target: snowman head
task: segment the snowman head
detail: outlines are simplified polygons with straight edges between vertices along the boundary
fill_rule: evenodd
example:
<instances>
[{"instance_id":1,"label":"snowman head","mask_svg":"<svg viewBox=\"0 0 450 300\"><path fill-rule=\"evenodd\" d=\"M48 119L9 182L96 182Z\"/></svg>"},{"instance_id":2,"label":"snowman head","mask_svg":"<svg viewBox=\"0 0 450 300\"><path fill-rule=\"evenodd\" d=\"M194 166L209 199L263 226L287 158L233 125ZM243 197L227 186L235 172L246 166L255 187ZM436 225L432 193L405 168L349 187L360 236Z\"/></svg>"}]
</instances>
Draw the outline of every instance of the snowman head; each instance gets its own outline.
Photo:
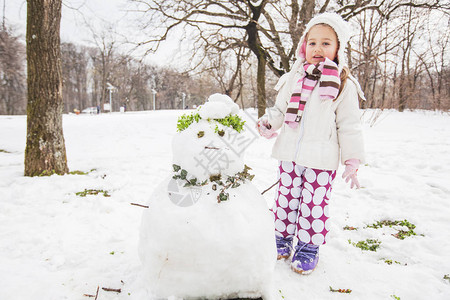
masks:
<instances>
[{"instance_id":1,"label":"snowman head","mask_svg":"<svg viewBox=\"0 0 450 300\"><path fill-rule=\"evenodd\" d=\"M244 149L240 149L238 142L245 122L239 116L239 107L229 96L221 94L214 94L209 97L207 102L199 107L198 109L189 115L184 115L179 118L177 126L179 133L173 138L173 163L179 166L200 181L208 180L212 177L226 175L231 176L243 170L244 165L241 156Z\"/></svg>"}]
</instances>

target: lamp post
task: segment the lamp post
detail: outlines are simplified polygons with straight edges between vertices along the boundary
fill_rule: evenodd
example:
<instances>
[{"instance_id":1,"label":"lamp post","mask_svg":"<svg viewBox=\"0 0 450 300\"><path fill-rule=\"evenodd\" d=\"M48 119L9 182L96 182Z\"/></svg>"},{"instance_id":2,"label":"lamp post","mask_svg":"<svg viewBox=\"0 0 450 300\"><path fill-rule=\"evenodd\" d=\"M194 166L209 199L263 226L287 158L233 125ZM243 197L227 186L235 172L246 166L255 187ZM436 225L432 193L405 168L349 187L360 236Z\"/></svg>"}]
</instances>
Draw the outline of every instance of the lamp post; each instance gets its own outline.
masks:
<instances>
[{"instance_id":1,"label":"lamp post","mask_svg":"<svg viewBox=\"0 0 450 300\"><path fill-rule=\"evenodd\" d=\"M153 110L156 110L156 97L157 91L155 89L151 89L151 90L153 97L152 96L153 100Z\"/></svg>"},{"instance_id":2,"label":"lamp post","mask_svg":"<svg viewBox=\"0 0 450 300\"><path fill-rule=\"evenodd\" d=\"M113 92L118 89L112 85L108 82L107 83L107 88L109 91L109 98L110 110L110 114L112 111L112 92Z\"/></svg>"},{"instance_id":3,"label":"lamp post","mask_svg":"<svg viewBox=\"0 0 450 300\"><path fill-rule=\"evenodd\" d=\"M182 94L182 101L183 109L182 107L183 111L185 108L185 101L186 95L183 91Z\"/></svg>"}]
</instances>

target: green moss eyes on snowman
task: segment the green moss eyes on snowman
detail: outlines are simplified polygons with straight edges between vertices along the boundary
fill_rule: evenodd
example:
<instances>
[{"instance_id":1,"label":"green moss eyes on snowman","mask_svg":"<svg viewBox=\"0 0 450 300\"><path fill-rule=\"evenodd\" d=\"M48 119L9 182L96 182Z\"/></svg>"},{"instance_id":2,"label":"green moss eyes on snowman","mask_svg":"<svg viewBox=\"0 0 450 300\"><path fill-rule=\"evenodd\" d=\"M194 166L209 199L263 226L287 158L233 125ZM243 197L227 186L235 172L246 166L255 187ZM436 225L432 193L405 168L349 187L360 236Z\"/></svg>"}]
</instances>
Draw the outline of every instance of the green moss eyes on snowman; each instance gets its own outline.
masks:
<instances>
[{"instance_id":1,"label":"green moss eyes on snowman","mask_svg":"<svg viewBox=\"0 0 450 300\"><path fill-rule=\"evenodd\" d=\"M243 130L245 122L239 116L235 115L230 115L226 117L221 119L207 119L208 122L215 121L225 126L230 127L240 133ZM200 119L202 119L198 113L194 113L190 114L186 114L182 115L178 118L177 125L177 131L180 132L188 128L192 123L196 122L198 123ZM216 126L215 131L217 133L221 136L225 135L224 134L223 130L219 130L218 126ZM202 136L198 136L199 138Z\"/></svg>"},{"instance_id":2,"label":"green moss eyes on snowman","mask_svg":"<svg viewBox=\"0 0 450 300\"><path fill-rule=\"evenodd\" d=\"M219 130L217 125L216 124L215 133L218 133L219 136L223 137L225 133L223 130ZM202 138L205 134L205 132L204 131L200 131L197 133L197 137L200 138Z\"/></svg>"},{"instance_id":3,"label":"green moss eyes on snowman","mask_svg":"<svg viewBox=\"0 0 450 300\"><path fill-rule=\"evenodd\" d=\"M219 130L218 126L216 124L215 133L218 133L219 135L219 136L223 137L225 133L223 130Z\"/></svg>"}]
</instances>

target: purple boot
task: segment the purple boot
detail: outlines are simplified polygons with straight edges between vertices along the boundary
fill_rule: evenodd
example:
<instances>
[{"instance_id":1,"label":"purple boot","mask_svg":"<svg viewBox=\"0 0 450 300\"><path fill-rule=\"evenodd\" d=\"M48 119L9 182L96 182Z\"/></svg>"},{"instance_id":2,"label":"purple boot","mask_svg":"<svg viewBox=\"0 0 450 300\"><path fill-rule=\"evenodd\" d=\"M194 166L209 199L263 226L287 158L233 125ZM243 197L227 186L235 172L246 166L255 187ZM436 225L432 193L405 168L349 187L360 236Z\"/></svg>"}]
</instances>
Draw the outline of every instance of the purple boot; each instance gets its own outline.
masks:
<instances>
[{"instance_id":1,"label":"purple boot","mask_svg":"<svg viewBox=\"0 0 450 300\"><path fill-rule=\"evenodd\" d=\"M292 238L286 238L278 236L276 236L276 237L277 255L278 253L277 259L285 259L290 257L292 249Z\"/></svg>"},{"instance_id":2,"label":"purple boot","mask_svg":"<svg viewBox=\"0 0 450 300\"><path fill-rule=\"evenodd\" d=\"M319 246L305 243L299 241L297 246L295 246L295 252L292 259L291 266L292 270L300 274L306 275L311 273L317 265L319 258Z\"/></svg>"}]
</instances>

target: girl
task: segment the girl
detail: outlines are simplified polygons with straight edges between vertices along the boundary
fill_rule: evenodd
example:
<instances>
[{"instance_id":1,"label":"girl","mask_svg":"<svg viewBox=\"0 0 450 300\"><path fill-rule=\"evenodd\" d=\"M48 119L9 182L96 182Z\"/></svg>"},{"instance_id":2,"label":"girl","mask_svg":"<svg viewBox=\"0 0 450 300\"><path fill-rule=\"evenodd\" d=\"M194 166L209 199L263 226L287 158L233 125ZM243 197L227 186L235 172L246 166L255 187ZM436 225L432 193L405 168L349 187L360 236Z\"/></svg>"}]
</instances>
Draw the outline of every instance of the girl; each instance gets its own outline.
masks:
<instances>
[{"instance_id":1,"label":"girl","mask_svg":"<svg viewBox=\"0 0 450 300\"><path fill-rule=\"evenodd\" d=\"M301 274L309 274L314 270L318 262L319 246L325 244L330 226L328 204L333 183L340 160L345 166L343 177L347 182L351 180L351 188L360 186L356 174L360 163L364 162L364 152L359 109L358 96L364 99L360 86L356 79L349 74L344 49L348 41L350 30L347 24L339 15L332 13L324 13L313 18L308 24L298 46L297 59L290 72L282 76L275 88L278 92L274 107L267 109L267 113L257 121L257 127L260 134L267 138L277 137L271 156L279 160L279 184L277 194L273 208L278 255L278 259L290 257L291 251L295 249L290 268ZM293 248L293 240L295 234L299 243ZM275 133L281 128L280 134Z\"/></svg>"}]
</instances>

